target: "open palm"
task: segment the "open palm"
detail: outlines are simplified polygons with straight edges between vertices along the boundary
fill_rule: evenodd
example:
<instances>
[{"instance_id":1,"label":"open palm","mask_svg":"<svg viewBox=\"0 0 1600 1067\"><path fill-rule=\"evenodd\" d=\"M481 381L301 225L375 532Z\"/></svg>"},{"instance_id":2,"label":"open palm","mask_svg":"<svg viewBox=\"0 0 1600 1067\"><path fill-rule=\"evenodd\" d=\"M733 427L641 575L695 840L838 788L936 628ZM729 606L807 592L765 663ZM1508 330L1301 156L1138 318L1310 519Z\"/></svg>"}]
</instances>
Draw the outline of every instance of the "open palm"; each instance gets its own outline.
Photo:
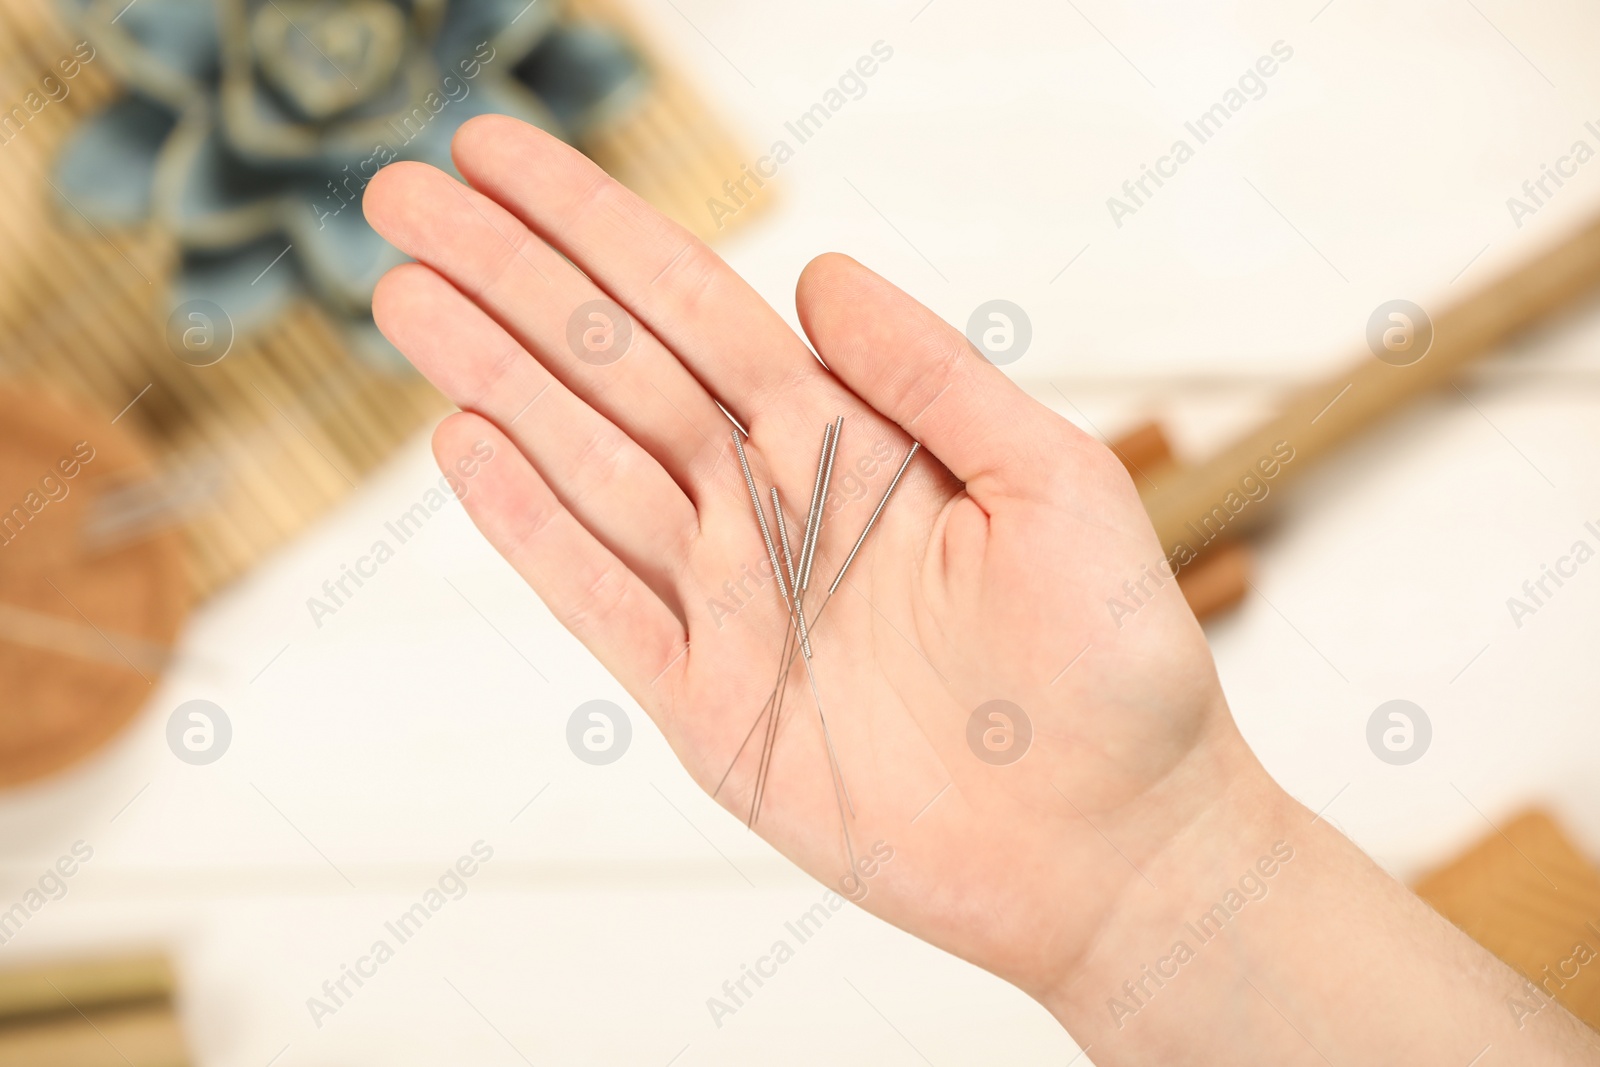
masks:
<instances>
[{"instance_id":1,"label":"open palm","mask_svg":"<svg viewBox=\"0 0 1600 1067\"><path fill-rule=\"evenodd\" d=\"M750 818L788 622L722 407L749 431L745 449L761 497L778 487L798 551L825 424L844 418L808 599L816 692L800 659L787 674L756 830L814 876L859 898L868 909L1037 993L1087 945L1097 921L1210 799L1200 786L1238 747L1201 633L1171 580L1152 581L1161 553L1130 481L1107 450L1027 397L937 316L852 260L834 254L813 261L799 281L798 312L817 355L718 257L557 140L511 119L484 116L457 133L454 158L468 185L418 163L385 167L364 197L372 225L415 260L384 277L374 302L380 328L462 411L439 426L434 447L447 472L487 441L495 455L476 472L464 504L481 530L652 717L693 777L741 819ZM824 611L827 589L914 440L923 446ZM628 312L599 354L582 346L584 330L607 321L604 299ZM1135 615L1117 620L1106 606L1130 579L1150 594ZM835 775L818 702L838 760Z\"/></svg>"}]
</instances>

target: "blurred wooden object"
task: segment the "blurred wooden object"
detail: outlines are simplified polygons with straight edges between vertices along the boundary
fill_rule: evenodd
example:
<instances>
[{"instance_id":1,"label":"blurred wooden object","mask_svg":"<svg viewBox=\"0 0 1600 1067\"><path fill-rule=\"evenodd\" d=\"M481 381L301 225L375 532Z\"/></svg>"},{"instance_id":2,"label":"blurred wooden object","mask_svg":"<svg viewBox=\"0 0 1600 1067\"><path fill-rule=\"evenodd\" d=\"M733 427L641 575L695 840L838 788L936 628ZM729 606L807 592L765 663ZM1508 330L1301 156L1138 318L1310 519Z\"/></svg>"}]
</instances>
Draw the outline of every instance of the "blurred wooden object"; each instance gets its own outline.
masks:
<instances>
[{"instance_id":1,"label":"blurred wooden object","mask_svg":"<svg viewBox=\"0 0 1600 1067\"><path fill-rule=\"evenodd\" d=\"M1414 887L1419 895L1440 913L1530 981L1533 987L1506 1007L1520 1022L1536 1014L1551 997L1592 1027L1600 1028L1600 872L1578 851L1549 813L1533 809L1517 816L1450 863L1420 880Z\"/></svg>"},{"instance_id":2,"label":"blurred wooden object","mask_svg":"<svg viewBox=\"0 0 1600 1067\"><path fill-rule=\"evenodd\" d=\"M1164 473L1176 460L1169 440L1158 423L1151 421L1136 426L1119 437L1109 442L1109 446L1138 484L1153 485L1152 475Z\"/></svg>"},{"instance_id":3,"label":"blurred wooden object","mask_svg":"<svg viewBox=\"0 0 1600 1067\"><path fill-rule=\"evenodd\" d=\"M63 1014L0 1025L0 1067L188 1067L192 1062L185 1047L180 1024L169 1003L149 1006L85 1009L84 1013Z\"/></svg>"},{"instance_id":4,"label":"blurred wooden object","mask_svg":"<svg viewBox=\"0 0 1600 1067\"><path fill-rule=\"evenodd\" d=\"M1246 476L1257 475L1256 464L1282 440L1294 449L1294 461L1283 465L1273 481L1274 492L1295 479L1339 445L1413 399L1448 382L1468 363L1494 350L1512 336L1574 302L1600 284L1600 220L1594 221L1523 265L1432 317L1432 346L1418 362L1396 367L1365 351L1346 370L1289 398L1280 415L1205 461L1185 467L1177 476L1162 479L1158 488L1140 482L1144 501L1165 553L1201 552L1205 544L1194 533ZM1222 540L1232 539L1258 521L1265 509L1253 506L1240 513L1238 522L1226 522Z\"/></svg>"},{"instance_id":5,"label":"blurred wooden object","mask_svg":"<svg viewBox=\"0 0 1600 1067\"><path fill-rule=\"evenodd\" d=\"M19 1018L107 1005L159 1002L171 1000L176 984L170 964L164 955L149 953L109 959L68 961L0 971L0 1024L12 1022Z\"/></svg>"},{"instance_id":6,"label":"blurred wooden object","mask_svg":"<svg viewBox=\"0 0 1600 1067\"><path fill-rule=\"evenodd\" d=\"M1235 542L1223 545L1178 570L1177 583L1195 616L1203 620L1233 607L1243 598L1249 587L1250 554L1247 548ZM1170 478L1177 469L1169 441L1157 423L1149 422L1140 425L1108 444L1137 483L1151 485L1153 477Z\"/></svg>"},{"instance_id":7,"label":"blurred wooden object","mask_svg":"<svg viewBox=\"0 0 1600 1067\"><path fill-rule=\"evenodd\" d=\"M49 774L97 749L135 715L148 698L194 597L186 570L187 542L174 528L146 531L111 546L93 546L84 535L97 503L122 485L148 478L156 467L150 452L125 425L112 424L108 415L76 408L37 388L24 389L0 383L0 689L0 785L11 785Z\"/></svg>"},{"instance_id":8,"label":"blurred wooden object","mask_svg":"<svg viewBox=\"0 0 1600 1067\"><path fill-rule=\"evenodd\" d=\"M168 962L160 955L138 955L119 958L56 963L0 972L0 1067L188 1067L190 1062L173 1002L174 978Z\"/></svg>"},{"instance_id":9,"label":"blurred wooden object","mask_svg":"<svg viewBox=\"0 0 1600 1067\"><path fill-rule=\"evenodd\" d=\"M1213 549L1177 572L1177 583L1197 618L1203 621L1228 610L1240 603L1249 590L1252 567L1252 555L1248 547L1238 542L1229 542Z\"/></svg>"},{"instance_id":10,"label":"blurred wooden object","mask_svg":"<svg viewBox=\"0 0 1600 1067\"><path fill-rule=\"evenodd\" d=\"M151 440L162 479L207 487L176 514L194 545L187 558L188 580L201 595L227 584L324 513L401 445L450 408L429 384L414 376L389 377L347 356L335 329L314 306L302 306L259 335L238 341L221 363L199 368L182 363L167 349L164 336L167 280L176 257L171 242L158 233L98 233L85 226L62 227L49 167L64 134L118 93L106 57L98 57L17 129L0 135L0 315L0 376L66 388ZM655 79L640 108L601 130L584 148L665 212L707 237L716 231L704 202L740 171L741 152L729 133L642 34L630 34ZM8 0L0 6L0 99L7 107L39 91L40 81L74 45L51 0ZM623 6L612 0L574 0L572 10L596 19L624 23ZM739 225L757 213L754 204L732 221Z\"/></svg>"}]
</instances>

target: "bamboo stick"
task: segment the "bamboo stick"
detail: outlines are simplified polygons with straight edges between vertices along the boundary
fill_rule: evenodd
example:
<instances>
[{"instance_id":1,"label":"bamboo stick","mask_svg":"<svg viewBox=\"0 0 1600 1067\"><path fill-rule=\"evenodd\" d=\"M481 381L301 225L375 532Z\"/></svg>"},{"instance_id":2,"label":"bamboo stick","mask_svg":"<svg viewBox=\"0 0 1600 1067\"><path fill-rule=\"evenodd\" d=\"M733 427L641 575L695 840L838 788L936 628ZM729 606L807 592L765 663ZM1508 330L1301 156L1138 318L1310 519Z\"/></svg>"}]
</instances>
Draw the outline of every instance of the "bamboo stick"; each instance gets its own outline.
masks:
<instances>
[{"instance_id":1,"label":"bamboo stick","mask_svg":"<svg viewBox=\"0 0 1600 1067\"><path fill-rule=\"evenodd\" d=\"M172 995L175 984L171 968L166 958L158 954L140 954L117 958L66 962L0 971L0 1023L10 1023L22 1017L92 1008L109 1004L167 999Z\"/></svg>"},{"instance_id":2,"label":"bamboo stick","mask_svg":"<svg viewBox=\"0 0 1600 1067\"><path fill-rule=\"evenodd\" d=\"M1142 497L1168 559L1181 568L1214 541L1229 539L1248 529L1264 509L1252 505L1234 510L1229 504L1248 497L1241 487L1248 478L1269 482L1274 492L1302 475L1331 451L1402 405L1450 381L1463 367L1490 352L1518 332L1557 311L1600 284L1600 219L1593 220L1559 243L1433 317L1432 348L1416 363L1397 367L1364 353L1350 368L1290 397L1280 414L1209 459L1162 478L1160 488L1146 486ZM1293 461L1282 463L1284 445L1293 450ZM1277 472L1267 480L1261 465L1264 461Z\"/></svg>"},{"instance_id":3,"label":"bamboo stick","mask_svg":"<svg viewBox=\"0 0 1600 1067\"><path fill-rule=\"evenodd\" d=\"M59 1016L0 1028L0 1067L129 1067L188 1067L192 1062L185 1048L178 1020L170 1003L122 1009L91 1011L87 1018L76 1014Z\"/></svg>"}]
</instances>

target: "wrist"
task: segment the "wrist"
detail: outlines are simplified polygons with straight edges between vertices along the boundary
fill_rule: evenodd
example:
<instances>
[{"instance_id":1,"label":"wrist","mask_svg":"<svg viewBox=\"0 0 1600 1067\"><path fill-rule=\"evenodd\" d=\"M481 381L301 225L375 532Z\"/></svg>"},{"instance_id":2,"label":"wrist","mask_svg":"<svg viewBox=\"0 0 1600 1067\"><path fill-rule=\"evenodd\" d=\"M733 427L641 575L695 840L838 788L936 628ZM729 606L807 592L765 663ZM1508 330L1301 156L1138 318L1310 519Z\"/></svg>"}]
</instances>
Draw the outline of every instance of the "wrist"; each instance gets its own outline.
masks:
<instances>
[{"instance_id":1,"label":"wrist","mask_svg":"<svg viewBox=\"0 0 1600 1067\"><path fill-rule=\"evenodd\" d=\"M1118 1031L1159 999L1169 986L1182 984L1191 962L1234 921L1266 901L1285 869L1293 866L1298 835L1310 816L1273 781L1238 734L1225 708L1215 728L1198 744L1185 762L1140 801L1153 815L1130 814L1102 828L1111 841L1123 826L1132 838L1141 820L1161 827L1144 850L1126 850L1126 863L1136 866L1085 951L1035 997L1081 1041L1102 1030Z\"/></svg>"},{"instance_id":2,"label":"wrist","mask_svg":"<svg viewBox=\"0 0 1600 1067\"><path fill-rule=\"evenodd\" d=\"M1129 884L1069 973L1042 995L1034 994L1102 1067L1149 1063L1186 1064L1469 1063L1493 1046L1503 1063L1594 1063L1600 1039L1561 1011L1542 1013L1540 1026L1527 1026L1506 1007L1527 994L1528 983L1476 945L1374 864L1344 836L1283 792L1259 767L1242 766L1166 844L1140 864L1145 876Z\"/></svg>"}]
</instances>

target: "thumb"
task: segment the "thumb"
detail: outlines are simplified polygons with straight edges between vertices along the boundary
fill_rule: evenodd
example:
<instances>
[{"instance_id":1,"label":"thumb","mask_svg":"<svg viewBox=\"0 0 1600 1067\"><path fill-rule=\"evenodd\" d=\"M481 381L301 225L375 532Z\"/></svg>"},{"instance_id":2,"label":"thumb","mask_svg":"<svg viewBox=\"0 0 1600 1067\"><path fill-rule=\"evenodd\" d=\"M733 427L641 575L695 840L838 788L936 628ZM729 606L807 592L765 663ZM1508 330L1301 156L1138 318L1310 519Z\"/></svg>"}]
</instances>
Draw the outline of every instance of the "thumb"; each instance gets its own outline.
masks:
<instances>
[{"instance_id":1,"label":"thumb","mask_svg":"<svg viewBox=\"0 0 1600 1067\"><path fill-rule=\"evenodd\" d=\"M831 253L815 258L802 273L797 289L797 309L803 329L830 370L863 401L900 426L945 465L978 498L987 491L1026 496L1027 483L1046 461L1059 462L1064 433L1089 440L1027 394L973 348L962 334L904 292L846 255Z\"/></svg>"}]
</instances>

